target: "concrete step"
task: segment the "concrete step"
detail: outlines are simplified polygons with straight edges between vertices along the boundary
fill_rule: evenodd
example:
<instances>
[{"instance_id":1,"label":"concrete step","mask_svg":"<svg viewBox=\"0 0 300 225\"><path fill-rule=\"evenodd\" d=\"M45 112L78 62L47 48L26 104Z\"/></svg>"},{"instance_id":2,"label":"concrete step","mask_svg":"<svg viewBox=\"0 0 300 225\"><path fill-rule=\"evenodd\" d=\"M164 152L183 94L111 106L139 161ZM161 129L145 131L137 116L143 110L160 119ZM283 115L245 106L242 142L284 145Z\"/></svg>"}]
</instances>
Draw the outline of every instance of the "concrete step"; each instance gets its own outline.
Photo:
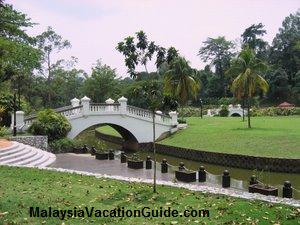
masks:
<instances>
[{"instance_id":1,"label":"concrete step","mask_svg":"<svg viewBox=\"0 0 300 225\"><path fill-rule=\"evenodd\" d=\"M45 167L51 164L56 160L56 156L53 154L49 152L41 150L31 146L23 144L17 142L13 142L11 146L4 148L0 150L0 164L21 165L40 167Z\"/></svg>"},{"instance_id":2,"label":"concrete step","mask_svg":"<svg viewBox=\"0 0 300 225\"><path fill-rule=\"evenodd\" d=\"M16 142L12 142L12 145L8 147L2 148L1 148L0 152L3 153L7 152L8 151L12 150L19 147L19 145L23 145L20 143Z\"/></svg>"},{"instance_id":3,"label":"concrete step","mask_svg":"<svg viewBox=\"0 0 300 225\"><path fill-rule=\"evenodd\" d=\"M45 161L45 162L38 164L34 165L40 167L45 167L51 165L56 160L56 156L54 154L50 153L49 156L48 160Z\"/></svg>"},{"instance_id":4,"label":"concrete step","mask_svg":"<svg viewBox=\"0 0 300 225\"><path fill-rule=\"evenodd\" d=\"M11 155L20 151L26 148L25 147L23 144L21 144L15 148L12 149L8 151L2 152L0 149L0 158L10 155Z\"/></svg>"},{"instance_id":5,"label":"concrete step","mask_svg":"<svg viewBox=\"0 0 300 225\"><path fill-rule=\"evenodd\" d=\"M26 159L18 162L13 164L17 165L28 165L34 162L39 160L44 157L45 154L44 153L42 150L34 149L37 153L38 154L36 154L32 157Z\"/></svg>"},{"instance_id":6,"label":"concrete step","mask_svg":"<svg viewBox=\"0 0 300 225\"><path fill-rule=\"evenodd\" d=\"M32 151L31 149L24 146L22 148L18 149L19 150L12 153L13 154L8 154L4 156L0 156L0 162L6 161L12 159L17 158L30 152L31 151Z\"/></svg>"},{"instance_id":7,"label":"concrete step","mask_svg":"<svg viewBox=\"0 0 300 225\"><path fill-rule=\"evenodd\" d=\"M38 152L34 149L33 150L30 146L30 151L27 153L20 156L16 158L11 159L3 161L1 161L1 163L6 164L16 164L18 162L23 161L27 159L35 156Z\"/></svg>"}]
</instances>

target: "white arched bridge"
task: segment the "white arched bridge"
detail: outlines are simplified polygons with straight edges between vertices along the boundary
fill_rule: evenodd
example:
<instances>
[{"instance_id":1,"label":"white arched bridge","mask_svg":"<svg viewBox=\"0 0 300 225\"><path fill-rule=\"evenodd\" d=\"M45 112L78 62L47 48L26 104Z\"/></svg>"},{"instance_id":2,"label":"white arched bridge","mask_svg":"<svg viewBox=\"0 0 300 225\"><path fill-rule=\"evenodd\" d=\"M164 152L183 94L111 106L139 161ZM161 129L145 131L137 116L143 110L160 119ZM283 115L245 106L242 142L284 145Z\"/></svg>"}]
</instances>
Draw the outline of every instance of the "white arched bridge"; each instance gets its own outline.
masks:
<instances>
[{"instance_id":1,"label":"white arched bridge","mask_svg":"<svg viewBox=\"0 0 300 225\"><path fill-rule=\"evenodd\" d=\"M153 114L151 111L127 105L127 99L124 97L119 98L117 104L111 99L107 99L105 103L91 103L89 98L85 96L80 100L76 98L71 100L71 104L72 105L57 109L55 111L65 116L71 124L72 128L68 135L69 138L75 138L78 134L87 129L94 126L104 124L109 125L118 131L125 141L133 143L144 143L153 141ZM156 139L168 134L177 131L177 112L170 112L168 116L159 111L156 111L155 116L155 127ZM28 128L36 118L36 115L31 115L24 118L24 112L18 110L16 117L17 130L27 130Z\"/></svg>"}]
</instances>

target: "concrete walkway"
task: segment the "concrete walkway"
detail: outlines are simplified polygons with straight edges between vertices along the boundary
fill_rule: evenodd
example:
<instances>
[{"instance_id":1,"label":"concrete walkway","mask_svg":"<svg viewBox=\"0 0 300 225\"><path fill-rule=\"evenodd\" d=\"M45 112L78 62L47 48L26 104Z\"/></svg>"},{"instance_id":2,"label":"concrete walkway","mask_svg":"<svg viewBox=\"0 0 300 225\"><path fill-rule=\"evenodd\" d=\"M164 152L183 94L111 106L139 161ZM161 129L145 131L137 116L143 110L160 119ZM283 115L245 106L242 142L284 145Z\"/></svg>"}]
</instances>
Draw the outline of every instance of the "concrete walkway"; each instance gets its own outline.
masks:
<instances>
[{"instance_id":1,"label":"concrete walkway","mask_svg":"<svg viewBox=\"0 0 300 225\"><path fill-rule=\"evenodd\" d=\"M56 155L56 161L46 169L68 172L73 172L98 177L103 177L125 181L134 182L153 183L153 170L148 170L144 169L136 170L128 168L126 163L120 163L120 159L116 158L115 160L98 160L88 154L83 154L65 153ZM164 174L160 173L160 166L157 166L157 184L161 184L176 187L186 188L186 189L216 194L222 194L234 197L238 197L247 199L260 200L275 203L281 203L300 207L300 202L299 200L276 197L250 193L246 191L233 188L223 188L207 182L203 183L196 182L190 183L174 182L174 173L169 172Z\"/></svg>"}]
</instances>

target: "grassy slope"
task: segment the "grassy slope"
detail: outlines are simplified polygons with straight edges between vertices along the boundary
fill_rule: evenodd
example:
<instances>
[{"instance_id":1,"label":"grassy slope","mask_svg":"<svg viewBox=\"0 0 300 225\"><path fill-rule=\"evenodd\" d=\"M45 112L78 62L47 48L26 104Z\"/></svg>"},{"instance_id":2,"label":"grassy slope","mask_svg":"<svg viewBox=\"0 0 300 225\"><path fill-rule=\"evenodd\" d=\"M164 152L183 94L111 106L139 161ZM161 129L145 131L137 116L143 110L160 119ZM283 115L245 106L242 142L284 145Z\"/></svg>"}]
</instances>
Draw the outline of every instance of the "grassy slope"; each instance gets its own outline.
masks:
<instances>
[{"instance_id":1,"label":"grassy slope","mask_svg":"<svg viewBox=\"0 0 300 225\"><path fill-rule=\"evenodd\" d=\"M295 158L300 158L300 117L298 116L288 117L257 117L251 118L253 128L249 129L247 127L247 123L241 121L241 118L230 118L214 117L201 119L198 117L193 117L187 118L188 128L176 133L170 137L160 142L160 143L174 146L218 152L270 157ZM108 126L103 126L98 130L104 133L116 136L121 136L114 129Z\"/></svg>"},{"instance_id":2,"label":"grassy slope","mask_svg":"<svg viewBox=\"0 0 300 225\"><path fill-rule=\"evenodd\" d=\"M206 118L202 119L194 117L187 118L188 128L175 134L160 142L163 144L202 150L238 154L271 157L300 158L300 116L294 117L258 117L252 118L252 128L248 130L246 122L242 122L240 118L224 118L220 117Z\"/></svg>"},{"instance_id":3,"label":"grassy slope","mask_svg":"<svg viewBox=\"0 0 300 225\"><path fill-rule=\"evenodd\" d=\"M114 180L104 179L98 179L91 177L33 169L23 168L13 168L0 166L1 179L0 180L0 224L63 224L86 224L90 223L97 224L169 224L173 221L171 224L196 224L198 223L203 224L233 224L233 220L245 224L273 224L297 224L299 221L299 210L292 207L275 204L271 204L258 201L249 201L235 198L189 191L182 189L163 186L158 187L159 194L153 194L151 186L143 184L122 182ZM113 209L119 206L128 209L134 209L146 206L154 208L161 206L165 208L170 207L181 211L186 208L201 209L205 208L210 210L210 218L171 218L167 219L153 218L127 218L123 219L117 218L86 218L83 220L80 218L71 218L66 221L62 221L56 218L29 218L29 206L45 208L52 207L52 208L69 209L78 208L87 206L91 207L93 206L97 209Z\"/></svg>"},{"instance_id":4,"label":"grassy slope","mask_svg":"<svg viewBox=\"0 0 300 225\"><path fill-rule=\"evenodd\" d=\"M96 129L97 130L100 132L102 132L102 133L114 136L121 137L121 135L113 128L107 125L106 126L102 126Z\"/></svg>"}]
</instances>

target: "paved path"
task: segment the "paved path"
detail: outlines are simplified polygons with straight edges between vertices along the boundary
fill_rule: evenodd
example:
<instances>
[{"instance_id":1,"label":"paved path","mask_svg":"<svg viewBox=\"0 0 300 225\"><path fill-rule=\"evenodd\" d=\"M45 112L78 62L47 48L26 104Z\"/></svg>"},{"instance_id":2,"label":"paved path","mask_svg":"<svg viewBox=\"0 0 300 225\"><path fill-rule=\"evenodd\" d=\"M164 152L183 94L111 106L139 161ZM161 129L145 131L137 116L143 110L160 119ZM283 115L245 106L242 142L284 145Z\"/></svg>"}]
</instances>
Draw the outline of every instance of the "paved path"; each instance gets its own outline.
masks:
<instances>
[{"instance_id":1,"label":"paved path","mask_svg":"<svg viewBox=\"0 0 300 225\"><path fill-rule=\"evenodd\" d=\"M153 179L153 169L149 170L143 169L139 169L137 170L128 168L126 163L120 163L120 160L117 156L115 160L96 160L95 157L88 154L83 154L66 153L62 154L56 154L56 161L49 167L68 169L87 172L104 174L114 176L120 176L130 178ZM160 165L157 164L157 180L166 181L174 181L175 175L173 171L173 173L169 171L168 173L161 173L160 169ZM193 182L190 184L195 184L201 186L207 186L214 187L215 185L207 182L205 183Z\"/></svg>"},{"instance_id":2,"label":"paved path","mask_svg":"<svg viewBox=\"0 0 300 225\"><path fill-rule=\"evenodd\" d=\"M97 160L88 154L83 154L65 153L56 155L56 161L49 167L43 168L49 170L54 170L64 172L69 172L98 177L98 178L102 177L132 182L153 183L153 170L148 170L144 169L136 170L128 168L126 163L120 163L120 159L116 158L115 160ZM226 188L226 189L208 182L202 183L196 182L190 183L174 182L174 173L168 173L162 174L160 171L160 166L157 166L157 184L188 189L194 191L198 191L216 194L222 194L234 197L237 197L254 200L260 200L275 203L281 203L290 205L300 207L300 200L289 199L271 196L266 196L247 192L247 191L234 188Z\"/></svg>"},{"instance_id":3,"label":"paved path","mask_svg":"<svg viewBox=\"0 0 300 225\"><path fill-rule=\"evenodd\" d=\"M153 170L139 169L137 170L128 168L126 163L120 163L119 157L114 160L96 160L95 157L88 154L81 154L67 153L65 154L57 154L57 159L50 167L69 169L88 172L105 174L110 175L115 175L127 177L149 179L153 178ZM174 178L174 174L170 173L165 173L163 174L159 171L160 167L157 170L157 179L166 181L170 181Z\"/></svg>"}]
</instances>

